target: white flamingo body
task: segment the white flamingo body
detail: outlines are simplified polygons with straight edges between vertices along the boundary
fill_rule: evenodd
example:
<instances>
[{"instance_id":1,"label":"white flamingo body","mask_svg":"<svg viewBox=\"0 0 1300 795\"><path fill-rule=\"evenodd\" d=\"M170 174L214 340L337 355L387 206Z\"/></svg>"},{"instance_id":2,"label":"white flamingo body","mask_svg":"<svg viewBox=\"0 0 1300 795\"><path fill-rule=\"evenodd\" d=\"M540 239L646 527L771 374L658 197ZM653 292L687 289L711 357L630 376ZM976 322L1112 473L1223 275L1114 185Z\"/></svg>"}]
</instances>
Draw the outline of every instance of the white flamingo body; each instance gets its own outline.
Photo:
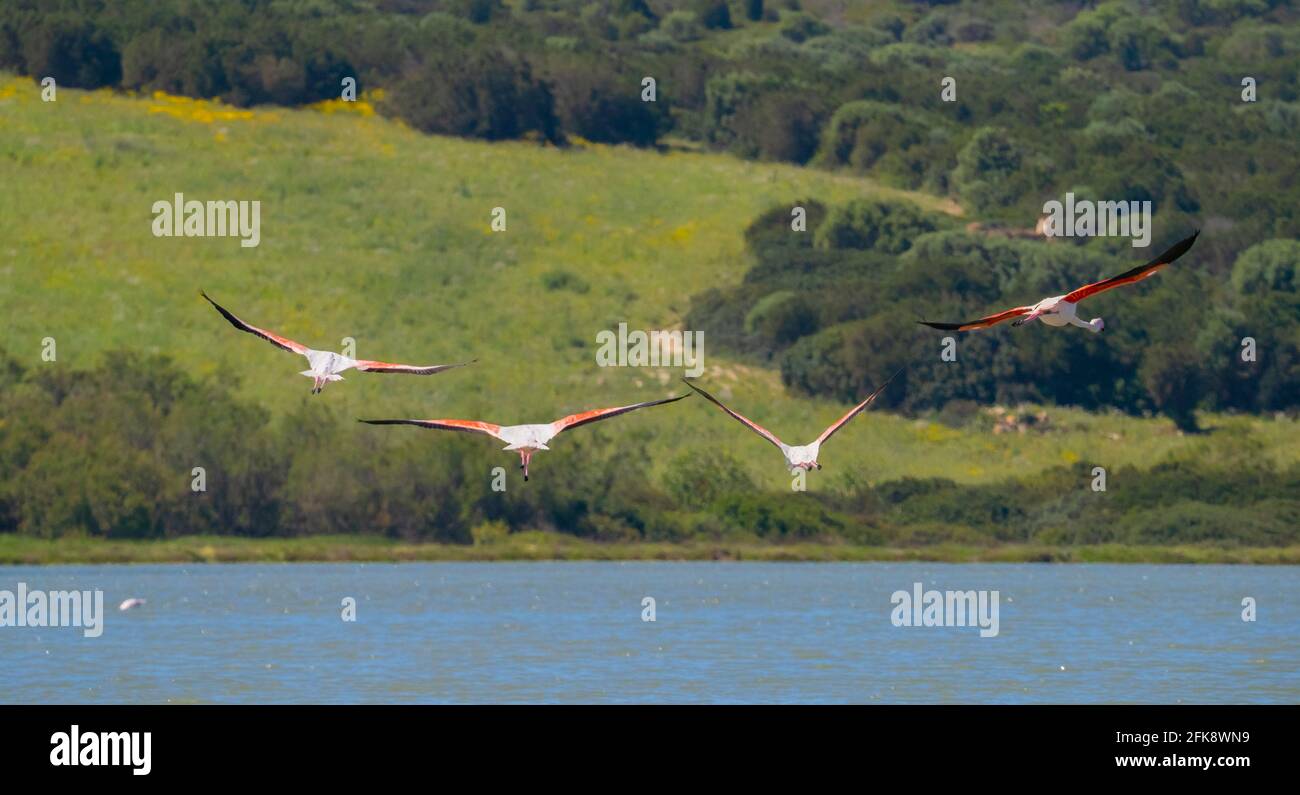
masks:
<instances>
[{"instance_id":1,"label":"white flamingo body","mask_svg":"<svg viewBox=\"0 0 1300 795\"><path fill-rule=\"evenodd\" d=\"M898 373L895 374L865 399L828 427L813 441L804 445L789 445L783 442L771 432L744 416L726 406L710 394L683 379L688 386L732 417L780 449L787 467L792 473L823 468L819 461L820 448L831 436L869 406Z\"/></svg>"},{"instance_id":2,"label":"white flamingo body","mask_svg":"<svg viewBox=\"0 0 1300 795\"><path fill-rule=\"evenodd\" d=\"M799 469L808 470L821 468L818 459L820 448L820 442L815 441L809 444L794 446L782 444L781 449L786 461L787 468L793 471Z\"/></svg>"},{"instance_id":3,"label":"white flamingo body","mask_svg":"<svg viewBox=\"0 0 1300 795\"><path fill-rule=\"evenodd\" d=\"M254 335L286 351L304 356L308 361L310 368L299 373L313 379L313 394L320 393L326 383L343 380L341 373L354 368L361 372L400 373L420 375L429 375L469 364L475 361L446 365L422 366L398 364L369 360L358 360L336 352L316 350L290 339L251 325L243 321L210 298L205 292L201 292L202 297L209 301L219 313L237 329Z\"/></svg>"},{"instance_id":4,"label":"white flamingo body","mask_svg":"<svg viewBox=\"0 0 1300 795\"><path fill-rule=\"evenodd\" d=\"M1022 325L1036 318L1048 326L1057 327L1072 325L1087 329L1095 333L1104 330L1104 320L1096 317L1086 322L1077 316L1077 303L1066 300L1068 295L1060 295L1043 300L1029 308L1028 314L1023 318L1013 322L1013 325Z\"/></svg>"},{"instance_id":5,"label":"white flamingo body","mask_svg":"<svg viewBox=\"0 0 1300 795\"><path fill-rule=\"evenodd\" d=\"M1085 322L1077 315L1078 302L1098 293L1148 278L1180 257L1190 249L1198 236L1198 231L1171 247L1153 260L1116 276L1081 287L1066 294L1043 299L1036 304L1017 307L972 321L953 323L917 321L922 324L936 329L952 331L971 331L987 328L1013 318L1012 326L1020 326L1038 319L1049 326L1058 327L1072 325L1087 329L1095 333L1100 332L1105 328L1104 320L1098 317Z\"/></svg>"},{"instance_id":6,"label":"white flamingo body","mask_svg":"<svg viewBox=\"0 0 1300 795\"><path fill-rule=\"evenodd\" d=\"M664 399L610 408L592 410L567 416L551 423L503 426L475 420L439 419L428 420L406 419L358 420L363 423L380 425L405 424L433 429L477 433L490 436L507 443L503 450L519 453L525 481L529 480L529 465L534 452L550 450L548 443L561 432L582 425L606 419L635 410L677 401L690 395L683 395Z\"/></svg>"},{"instance_id":7,"label":"white flamingo body","mask_svg":"<svg viewBox=\"0 0 1300 795\"><path fill-rule=\"evenodd\" d=\"M299 374L314 378L316 388L326 382L344 380L340 373L357 366L357 361L338 353L308 349L302 354L307 358L310 368Z\"/></svg>"},{"instance_id":8,"label":"white flamingo body","mask_svg":"<svg viewBox=\"0 0 1300 795\"><path fill-rule=\"evenodd\" d=\"M1045 299L1034 306L1032 312L1041 312L1040 317L1043 323L1050 326L1059 327L1066 325L1077 319L1077 309L1075 304L1063 301L1064 295Z\"/></svg>"},{"instance_id":9,"label":"white flamingo body","mask_svg":"<svg viewBox=\"0 0 1300 795\"><path fill-rule=\"evenodd\" d=\"M525 425L505 426L501 427L498 435L501 440L507 442L506 450L549 450L547 444L559 432L550 424L527 424Z\"/></svg>"}]
</instances>

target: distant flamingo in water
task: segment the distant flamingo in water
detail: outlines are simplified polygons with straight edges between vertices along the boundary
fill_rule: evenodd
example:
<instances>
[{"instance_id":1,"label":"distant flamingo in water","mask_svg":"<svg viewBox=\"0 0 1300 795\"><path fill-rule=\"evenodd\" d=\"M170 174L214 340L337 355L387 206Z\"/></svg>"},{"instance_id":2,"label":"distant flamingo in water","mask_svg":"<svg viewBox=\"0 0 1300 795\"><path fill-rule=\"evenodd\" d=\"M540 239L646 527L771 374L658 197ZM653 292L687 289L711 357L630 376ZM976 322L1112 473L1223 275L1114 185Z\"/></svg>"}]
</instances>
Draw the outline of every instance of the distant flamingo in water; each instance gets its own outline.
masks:
<instances>
[{"instance_id":1,"label":"distant flamingo in water","mask_svg":"<svg viewBox=\"0 0 1300 795\"><path fill-rule=\"evenodd\" d=\"M787 445L765 428L726 406L710 394L684 379L687 386L720 408L729 415L780 449L791 472L801 469L805 471L823 468L818 461L820 447L835 433L857 415L869 406L898 373L893 376L862 401L823 431L820 436L809 444L797 446Z\"/></svg>"},{"instance_id":2,"label":"distant flamingo in water","mask_svg":"<svg viewBox=\"0 0 1300 795\"><path fill-rule=\"evenodd\" d=\"M365 372L429 375L470 364L477 360L456 364L428 366L417 366L368 360L356 360L338 353L314 350L292 340L246 323L207 296L205 292L201 292L202 297L209 301L234 327L263 339L284 350L306 356L311 367L299 374L313 378L312 394L319 394L327 382L344 380L340 373L352 368Z\"/></svg>"},{"instance_id":3,"label":"distant flamingo in water","mask_svg":"<svg viewBox=\"0 0 1300 795\"><path fill-rule=\"evenodd\" d=\"M969 331L987 328L1012 318L1018 318L1011 325L1019 326L1037 319L1050 326L1059 327L1071 324L1097 333L1105 328L1104 320L1099 317L1086 322L1077 317L1077 304L1084 299L1101 292L1148 278L1187 252L1199 234L1199 230L1173 246L1151 261L1114 277L1084 286L1067 294L1044 299L1036 304L1018 307L973 321L961 323L949 323L922 321L917 322L935 329L954 331Z\"/></svg>"},{"instance_id":4,"label":"distant flamingo in water","mask_svg":"<svg viewBox=\"0 0 1300 795\"><path fill-rule=\"evenodd\" d=\"M433 419L429 420L401 419L358 420L365 423L380 425L406 424L435 429L485 434L506 442L505 450L519 452L525 482L529 477L529 463L534 452L549 450L547 443L563 431L644 408L674 402L689 396L682 395L664 399L611 408L592 410L567 416L551 423L504 426L479 421L452 419Z\"/></svg>"}]
</instances>

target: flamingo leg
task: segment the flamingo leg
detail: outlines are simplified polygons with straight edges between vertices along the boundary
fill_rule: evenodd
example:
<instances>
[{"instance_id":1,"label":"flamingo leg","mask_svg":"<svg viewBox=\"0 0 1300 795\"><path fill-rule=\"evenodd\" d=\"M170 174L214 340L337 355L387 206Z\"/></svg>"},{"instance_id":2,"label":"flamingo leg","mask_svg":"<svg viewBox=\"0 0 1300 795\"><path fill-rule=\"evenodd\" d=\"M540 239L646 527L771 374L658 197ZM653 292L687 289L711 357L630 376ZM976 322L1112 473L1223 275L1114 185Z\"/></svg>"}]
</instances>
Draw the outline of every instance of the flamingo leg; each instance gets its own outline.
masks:
<instances>
[{"instance_id":1,"label":"flamingo leg","mask_svg":"<svg viewBox=\"0 0 1300 795\"><path fill-rule=\"evenodd\" d=\"M1012 322L1012 326L1020 326L1033 321L1041 315L1045 313L1046 310L1040 309L1032 312Z\"/></svg>"}]
</instances>

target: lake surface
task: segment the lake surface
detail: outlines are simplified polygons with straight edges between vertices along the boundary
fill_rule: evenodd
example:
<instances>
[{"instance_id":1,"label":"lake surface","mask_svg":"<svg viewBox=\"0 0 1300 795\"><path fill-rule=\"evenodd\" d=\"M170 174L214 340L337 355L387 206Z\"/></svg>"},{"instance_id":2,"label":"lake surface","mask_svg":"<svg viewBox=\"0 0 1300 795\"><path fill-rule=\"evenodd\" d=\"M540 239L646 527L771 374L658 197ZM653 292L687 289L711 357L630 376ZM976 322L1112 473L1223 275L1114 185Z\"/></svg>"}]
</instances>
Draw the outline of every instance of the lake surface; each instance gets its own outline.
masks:
<instances>
[{"instance_id":1,"label":"lake surface","mask_svg":"<svg viewBox=\"0 0 1300 795\"><path fill-rule=\"evenodd\" d=\"M0 567L0 590L97 589L104 591L104 633L91 639L78 628L0 627L1 702L77 703L636 702L1019 702L1300 703L1300 568L1228 566L681 563L554 563L271 564ZM999 634L982 638L977 627L897 627L891 621L894 591L911 592L916 581L926 589L999 591ZM1245 597L1257 601L1257 621L1241 620ZM356 599L356 621L342 620L344 598ZM643 621L643 598L655 599L655 622ZM134 596L148 604L122 613L117 605Z\"/></svg>"}]
</instances>

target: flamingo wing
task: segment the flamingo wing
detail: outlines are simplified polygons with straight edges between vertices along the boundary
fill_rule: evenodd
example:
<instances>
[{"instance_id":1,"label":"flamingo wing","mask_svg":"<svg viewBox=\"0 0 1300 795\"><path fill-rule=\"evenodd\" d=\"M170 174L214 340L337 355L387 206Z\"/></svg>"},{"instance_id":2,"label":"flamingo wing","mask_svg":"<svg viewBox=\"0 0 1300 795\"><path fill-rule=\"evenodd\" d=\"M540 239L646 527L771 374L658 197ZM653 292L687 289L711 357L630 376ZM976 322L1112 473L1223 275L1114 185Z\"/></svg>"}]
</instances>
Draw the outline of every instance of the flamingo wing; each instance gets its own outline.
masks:
<instances>
[{"instance_id":1,"label":"flamingo wing","mask_svg":"<svg viewBox=\"0 0 1300 795\"><path fill-rule=\"evenodd\" d=\"M876 398L904 368L901 368L865 399L854 407L838 420L826 429L817 439L816 443L819 445L823 443L858 414L867 408Z\"/></svg>"},{"instance_id":2,"label":"flamingo wing","mask_svg":"<svg viewBox=\"0 0 1300 795\"><path fill-rule=\"evenodd\" d=\"M201 295L207 300L237 329L250 333L271 343L284 350L302 355L306 355L310 349L306 346L287 338L277 335L272 332L253 326L243 321L201 291Z\"/></svg>"},{"instance_id":3,"label":"flamingo wing","mask_svg":"<svg viewBox=\"0 0 1300 795\"><path fill-rule=\"evenodd\" d=\"M452 364L429 366L420 366L390 363L370 360L358 360L355 366L357 370L365 372L390 373L400 373L420 375L430 375L450 369L466 366L477 361L476 359L468 362Z\"/></svg>"},{"instance_id":4,"label":"flamingo wing","mask_svg":"<svg viewBox=\"0 0 1300 795\"><path fill-rule=\"evenodd\" d=\"M683 379L687 386L720 408L726 413L752 430L779 448L784 450L785 445L771 432L740 414L730 409L710 394Z\"/></svg>"},{"instance_id":5,"label":"flamingo wing","mask_svg":"<svg viewBox=\"0 0 1300 795\"><path fill-rule=\"evenodd\" d=\"M379 420L357 420L364 423L379 425L390 425L405 424L434 429L485 434L496 438L500 438L501 425L478 421L453 419L433 419L429 420L407 419L381 419Z\"/></svg>"},{"instance_id":6,"label":"flamingo wing","mask_svg":"<svg viewBox=\"0 0 1300 795\"><path fill-rule=\"evenodd\" d=\"M606 419L639 409L674 402L689 396L688 394L659 400L638 403L625 406L592 410L569 415L550 424L554 434L590 423Z\"/></svg>"},{"instance_id":7,"label":"flamingo wing","mask_svg":"<svg viewBox=\"0 0 1300 795\"><path fill-rule=\"evenodd\" d=\"M1174 245L1151 261L1116 276L1078 288L1065 296L1063 300L1072 303L1076 303L1090 296L1113 288L1143 280L1151 276L1183 255L1191 248L1199 234L1199 230Z\"/></svg>"},{"instance_id":8,"label":"flamingo wing","mask_svg":"<svg viewBox=\"0 0 1300 795\"><path fill-rule=\"evenodd\" d=\"M935 329L954 331L967 331L987 328L1015 317L1032 312L1033 306L1021 306L976 320L958 323L948 323L924 321L916 321L919 323Z\"/></svg>"}]
</instances>

